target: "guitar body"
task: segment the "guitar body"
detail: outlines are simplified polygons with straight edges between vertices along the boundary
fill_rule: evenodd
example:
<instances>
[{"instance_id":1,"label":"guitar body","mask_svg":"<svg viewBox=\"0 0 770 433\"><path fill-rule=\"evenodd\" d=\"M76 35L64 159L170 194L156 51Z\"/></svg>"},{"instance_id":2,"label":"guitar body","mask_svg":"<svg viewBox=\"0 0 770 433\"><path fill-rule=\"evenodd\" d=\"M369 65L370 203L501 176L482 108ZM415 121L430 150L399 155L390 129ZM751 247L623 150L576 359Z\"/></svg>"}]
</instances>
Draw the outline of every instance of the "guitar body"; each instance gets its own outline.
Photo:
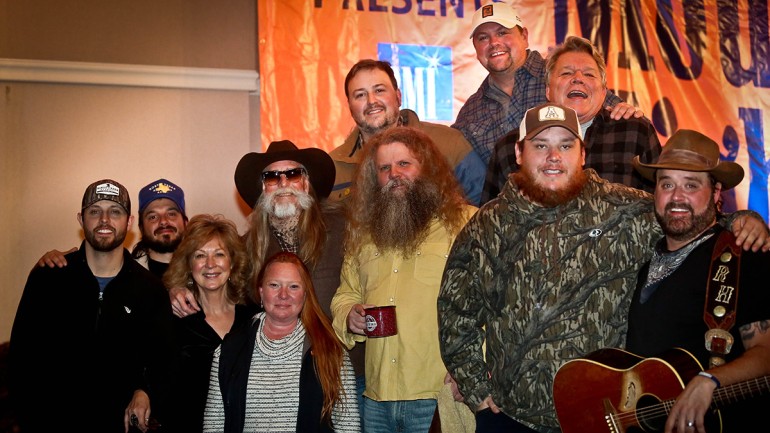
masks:
<instances>
[{"instance_id":1,"label":"guitar body","mask_svg":"<svg viewBox=\"0 0 770 433\"><path fill-rule=\"evenodd\" d=\"M643 358L619 349L601 349L583 358L566 362L555 375L553 392L555 409L563 433L596 433L603 432L622 433L645 432L662 432L674 399L681 393L688 381L702 369L697 359L683 349L674 349L656 358ZM708 433L717 433L721 431L721 422L717 411L705 420Z\"/></svg>"}]
</instances>

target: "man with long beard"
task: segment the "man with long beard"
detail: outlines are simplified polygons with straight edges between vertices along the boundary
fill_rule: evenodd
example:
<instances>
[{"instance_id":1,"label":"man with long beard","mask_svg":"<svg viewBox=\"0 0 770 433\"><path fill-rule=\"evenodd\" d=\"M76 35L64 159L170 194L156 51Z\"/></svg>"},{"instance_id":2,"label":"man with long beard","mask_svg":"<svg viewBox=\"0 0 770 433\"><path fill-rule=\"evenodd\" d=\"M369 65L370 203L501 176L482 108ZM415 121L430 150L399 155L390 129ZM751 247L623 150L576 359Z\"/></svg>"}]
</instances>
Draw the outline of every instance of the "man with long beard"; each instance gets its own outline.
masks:
<instances>
[{"instance_id":1,"label":"man with long beard","mask_svg":"<svg viewBox=\"0 0 770 433\"><path fill-rule=\"evenodd\" d=\"M165 179L159 179L143 187L139 193L139 227L142 239L134 246L131 255L140 265L149 270L161 280L166 270L173 254L182 239L188 219L186 215L184 193L181 187ZM48 251L38 262L38 266L60 267L68 265L64 254L73 252L78 249L74 247L65 253L55 250Z\"/></svg>"},{"instance_id":2,"label":"man with long beard","mask_svg":"<svg viewBox=\"0 0 770 433\"><path fill-rule=\"evenodd\" d=\"M168 296L160 281L134 261L122 245L133 221L130 198L126 189L115 180L105 179L93 183L85 191L77 218L85 237L80 249L66 255L69 265L62 268L35 267L29 275L16 315L10 339L9 369L10 395L18 410L20 426L26 433L57 431L68 423L79 423L72 411L73 405L87 409L88 419L80 429L88 431L124 433L131 424L146 432L150 416L162 415L163 392L170 367L172 341L171 316Z\"/></svg>"},{"instance_id":3,"label":"man with long beard","mask_svg":"<svg viewBox=\"0 0 770 433\"><path fill-rule=\"evenodd\" d=\"M349 200L350 213L345 242L345 256L340 285L332 301L335 332L349 348L366 342L366 387L363 406L364 431L368 433L401 431L428 432L436 407L436 399L447 375L438 349L436 303L442 270L454 237L477 209L465 202L462 192L448 165L428 136L413 127L392 128L373 137L365 147ZM366 338L364 307L395 305L398 334L382 338Z\"/></svg>"},{"instance_id":4,"label":"man with long beard","mask_svg":"<svg viewBox=\"0 0 770 433\"><path fill-rule=\"evenodd\" d=\"M739 258L731 253L729 260L722 253L729 250L720 242L722 237L731 238L717 222L717 208L721 192L733 188L743 179L743 168L734 162L720 161L719 147L713 140L695 131L679 130L671 136L658 160L647 164L634 159L634 168L646 178L656 182L655 197L655 215L665 235L656 245L652 258L639 272L636 289L629 313L627 344L626 348L634 354L645 357L657 356L674 347L685 349L696 358L707 371L691 378L672 407L665 426L665 432L703 432L710 419L710 409L715 389L770 374L770 293L767 289L765 270L770 268L770 255L766 253L742 252ZM721 405L722 426L725 432L753 431L761 417L762 409L767 409L769 398L754 398L732 405ZM727 336L737 343L723 351L717 350L718 345L714 339ZM721 307L721 317L732 317L729 326L726 320L721 324L717 315L711 324L704 320L704 315L720 314ZM712 266L713 257L720 257L717 266ZM714 330L730 331L721 335Z\"/></svg>"},{"instance_id":5,"label":"man with long beard","mask_svg":"<svg viewBox=\"0 0 770 433\"><path fill-rule=\"evenodd\" d=\"M242 199L253 209L249 217L249 230L243 237L251 264L253 284L256 288L256 278L266 259L280 251L288 251L297 254L309 268L318 300L325 313L331 318L330 303L340 281L340 271L342 264L342 245L345 221L341 205L327 201L335 180L335 166L330 156L321 149L313 148L299 149L292 141L282 140L270 144L264 153L251 152L243 156L237 165L234 176L236 187ZM174 313L181 318L200 310L190 290L184 288L170 288ZM360 392L363 392L364 348L360 347L349 352L354 368Z\"/></svg>"},{"instance_id":6,"label":"man with long beard","mask_svg":"<svg viewBox=\"0 0 770 433\"><path fill-rule=\"evenodd\" d=\"M553 377L562 363L604 347L622 347L625 341L627 314L638 270L650 257L656 240L662 235L652 210L652 198L647 192L601 179L593 169L582 169L586 154L576 111L557 104L547 103L528 110L520 126L522 140L516 143L516 157L521 169L510 177L500 196L486 204L466 225L456 239L445 267L438 304L441 355L467 405L476 412L477 432L555 432L560 430L552 402ZM749 228L742 219L733 225L740 246L767 249L767 227L761 221ZM481 350L486 343L486 357Z\"/></svg>"}]
</instances>

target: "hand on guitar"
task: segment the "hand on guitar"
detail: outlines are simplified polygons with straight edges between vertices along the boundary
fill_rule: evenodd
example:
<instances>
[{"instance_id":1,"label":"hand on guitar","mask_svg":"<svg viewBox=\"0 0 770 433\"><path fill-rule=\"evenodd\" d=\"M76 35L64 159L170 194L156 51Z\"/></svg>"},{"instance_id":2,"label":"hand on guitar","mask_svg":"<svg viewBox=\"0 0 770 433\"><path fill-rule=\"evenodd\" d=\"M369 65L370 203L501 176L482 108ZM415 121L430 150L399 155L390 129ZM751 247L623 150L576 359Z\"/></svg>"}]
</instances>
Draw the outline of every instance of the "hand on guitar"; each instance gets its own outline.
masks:
<instances>
[{"instance_id":1,"label":"hand on guitar","mask_svg":"<svg viewBox=\"0 0 770 433\"><path fill-rule=\"evenodd\" d=\"M476 409L477 413L485 409L489 408L494 414L498 414L500 413L500 409L499 408L494 402L491 395L490 395L485 398L485 399Z\"/></svg>"},{"instance_id":2,"label":"hand on guitar","mask_svg":"<svg viewBox=\"0 0 770 433\"><path fill-rule=\"evenodd\" d=\"M701 376L695 376L689 382L681 394L677 397L665 424L665 433L671 433L675 431L681 433L688 433L692 432L705 433L704 416L710 407L714 390L716 388L716 384L708 378Z\"/></svg>"}]
</instances>

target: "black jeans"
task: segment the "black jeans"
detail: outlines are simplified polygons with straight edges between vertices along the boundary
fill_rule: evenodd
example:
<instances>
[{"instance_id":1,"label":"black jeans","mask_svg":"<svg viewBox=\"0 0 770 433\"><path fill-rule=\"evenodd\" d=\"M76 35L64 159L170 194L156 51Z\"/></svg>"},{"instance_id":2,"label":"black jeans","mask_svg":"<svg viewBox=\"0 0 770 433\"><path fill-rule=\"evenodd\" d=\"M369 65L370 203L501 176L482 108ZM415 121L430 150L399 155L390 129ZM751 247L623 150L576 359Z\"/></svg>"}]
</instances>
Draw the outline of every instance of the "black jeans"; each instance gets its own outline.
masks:
<instances>
[{"instance_id":1,"label":"black jeans","mask_svg":"<svg viewBox=\"0 0 770 433\"><path fill-rule=\"evenodd\" d=\"M476 433L538 433L538 432L518 422L517 421L501 412L497 414L494 413L488 408L481 411L477 412L475 416L476 420Z\"/></svg>"}]
</instances>

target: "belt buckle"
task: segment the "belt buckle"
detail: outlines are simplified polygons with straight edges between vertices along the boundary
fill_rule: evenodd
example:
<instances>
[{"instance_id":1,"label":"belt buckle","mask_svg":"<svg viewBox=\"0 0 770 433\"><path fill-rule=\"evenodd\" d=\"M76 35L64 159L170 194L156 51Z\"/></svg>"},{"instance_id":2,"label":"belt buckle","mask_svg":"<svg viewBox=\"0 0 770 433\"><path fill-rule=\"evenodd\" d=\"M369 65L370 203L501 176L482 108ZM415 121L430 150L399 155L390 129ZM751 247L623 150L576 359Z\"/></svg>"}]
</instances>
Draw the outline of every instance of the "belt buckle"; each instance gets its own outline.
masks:
<instances>
[{"instance_id":1,"label":"belt buckle","mask_svg":"<svg viewBox=\"0 0 770 433\"><path fill-rule=\"evenodd\" d=\"M713 329L709 329L705 334L705 347L712 353L724 355L728 354L733 346L734 340L732 334L723 329L715 328Z\"/></svg>"}]
</instances>

